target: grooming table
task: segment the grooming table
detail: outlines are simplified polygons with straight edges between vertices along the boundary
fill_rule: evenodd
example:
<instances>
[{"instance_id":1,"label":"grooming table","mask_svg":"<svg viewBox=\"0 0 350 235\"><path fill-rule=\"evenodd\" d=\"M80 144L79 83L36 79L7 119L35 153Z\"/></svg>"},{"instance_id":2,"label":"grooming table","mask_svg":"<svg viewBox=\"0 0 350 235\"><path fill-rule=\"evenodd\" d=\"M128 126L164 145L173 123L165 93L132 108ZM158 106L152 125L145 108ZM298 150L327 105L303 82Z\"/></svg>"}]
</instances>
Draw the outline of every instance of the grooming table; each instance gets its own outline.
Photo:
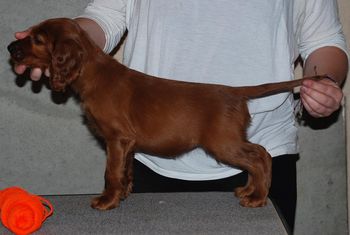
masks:
<instances>
[{"instance_id":1,"label":"grooming table","mask_svg":"<svg viewBox=\"0 0 350 235\"><path fill-rule=\"evenodd\" d=\"M243 208L238 203L238 199L233 196L233 193L213 192L206 193L136 193L132 194L115 209L107 211L98 211L90 208L90 203L91 195L53 196L46 196L47 199L51 201L55 209L54 214L46 220L40 230L34 233L34 235L50 235L93 234L95 235L110 234L225 234L272 235L287 234L281 221L275 209L270 201L266 207L260 208ZM13 234L0 225L0 234L7 235Z\"/></svg>"}]
</instances>

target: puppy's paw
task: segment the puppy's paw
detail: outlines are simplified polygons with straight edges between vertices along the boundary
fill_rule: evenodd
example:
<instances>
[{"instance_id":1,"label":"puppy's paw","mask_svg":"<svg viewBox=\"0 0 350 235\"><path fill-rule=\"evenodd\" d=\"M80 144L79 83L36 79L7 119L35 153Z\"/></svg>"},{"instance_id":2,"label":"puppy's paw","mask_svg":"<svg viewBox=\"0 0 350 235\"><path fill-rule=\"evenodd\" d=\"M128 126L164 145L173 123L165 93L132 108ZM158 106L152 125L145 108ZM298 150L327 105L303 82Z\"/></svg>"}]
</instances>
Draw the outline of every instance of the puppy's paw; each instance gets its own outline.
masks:
<instances>
[{"instance_id":1,"label":"puppy's paw","mask_svg":"<svg viewBox=\"0 0 350 235\"><path fill-rule=\"evenodd\" d=\"M246 197L250 195L254 192L254 186L250 185L246 185L248 186L241 187L237 187L234 191L235 196L241 199L242 198Z\"/></svg>"},{"instance_id":2,"label":"puppy's paw","mask_svg":"<svg viewBox=\"0 0 350 235\"><path fill-rule=\"evenodd\" d=\"M119 198L115 197L114 198L104 195L100 195L102 196L98 196L92 199L91 203L91 207L95 209L102 210L109 210L115 208L119 206L119 202L120 202Z\"/></svg>"},{"instance_id":3,"label":"puppy's paw","mask_svg":"<svg viewBox=\"0 0 350 235\"><path fill-rule=\"evenodd\" d=\"M263 199L252 196L249 196L241 198L240 203L240 205L244 207L248 207L253 208L266 206L267 202L267 198L263 198Z\"/></svg>"}]
</instances>

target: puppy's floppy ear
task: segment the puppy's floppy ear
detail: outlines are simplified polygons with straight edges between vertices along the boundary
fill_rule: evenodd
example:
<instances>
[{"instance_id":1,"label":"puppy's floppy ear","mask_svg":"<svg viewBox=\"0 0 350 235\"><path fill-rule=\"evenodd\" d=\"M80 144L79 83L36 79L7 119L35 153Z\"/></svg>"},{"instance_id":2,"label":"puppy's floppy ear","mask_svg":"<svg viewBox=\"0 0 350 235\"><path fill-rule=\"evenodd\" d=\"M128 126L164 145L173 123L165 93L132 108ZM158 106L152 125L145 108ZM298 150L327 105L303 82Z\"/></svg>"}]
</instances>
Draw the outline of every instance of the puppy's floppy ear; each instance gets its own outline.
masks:
<instances>
[{"instance_id":1,"label":"puppy's floppy ear","mask_svg":"<svg viewBox=\"0 0 350 235\"><path fill-rule=\"evenodd\" d=\"M82 65L83 55L84 55L82 47L73 39L69 39L62 41L57 41L53 48L51 65L50 68L50 85L53 90L58 91L65 91L65 87L69 84L74 80L78 78Z\"/></svg>"}]
</instances>

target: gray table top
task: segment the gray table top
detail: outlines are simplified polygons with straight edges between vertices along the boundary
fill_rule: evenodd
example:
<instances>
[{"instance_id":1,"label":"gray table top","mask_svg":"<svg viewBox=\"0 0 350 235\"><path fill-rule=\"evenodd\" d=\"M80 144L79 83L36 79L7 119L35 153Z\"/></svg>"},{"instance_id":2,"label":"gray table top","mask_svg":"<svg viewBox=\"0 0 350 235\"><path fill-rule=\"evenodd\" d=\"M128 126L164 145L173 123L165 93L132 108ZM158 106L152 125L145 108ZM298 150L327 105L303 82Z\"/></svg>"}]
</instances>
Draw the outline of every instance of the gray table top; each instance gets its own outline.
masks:
<instances>
[{"instance_id":1,"label":"gray table top","mask_svg":"<svg viewBox=\"0 0 350 235\"><path fill-rule=\"evenodd\" d=\"M276 211L270 201L266 207L260 208L245 208L240 206L237 200L232 193L212 192L207 193L157 193L131 194L118 208L108 211L98 211L90 208L90 203L91 195L57 196L46 196L47 199L51 201L55 209L54 214L46 220L41 228L33 234L57 235L74 234L229 234L270 235L287 234ZM12 234L0 224L0 234Z\"/></svg>"}]
</instances>

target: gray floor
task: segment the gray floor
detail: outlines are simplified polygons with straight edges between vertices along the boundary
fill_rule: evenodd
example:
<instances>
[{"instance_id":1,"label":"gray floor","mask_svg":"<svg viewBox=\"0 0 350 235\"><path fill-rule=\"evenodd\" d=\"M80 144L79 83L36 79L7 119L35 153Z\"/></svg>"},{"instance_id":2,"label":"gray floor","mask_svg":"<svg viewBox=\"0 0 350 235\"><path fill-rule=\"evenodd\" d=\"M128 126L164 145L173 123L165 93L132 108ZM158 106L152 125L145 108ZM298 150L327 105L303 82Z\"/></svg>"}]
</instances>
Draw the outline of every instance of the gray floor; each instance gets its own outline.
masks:
<instances>
[{"instance_id":1,"label":"gray floor","mask_svg":"<svg viewBox=\"0 0 350 235\"><path fill-rule=\"evenodd\" d=\"M244 208L238 205L238 201L232 193L228 193L210 192L212 193L177 193L133 194L127 199L121 203L120 207L109 211L97 211L89 207L91 196L87 195L81 196L51 196L45 197L53 203L55 210L54 214L45 221L41 229L33 235L50 235L91 234L198 234L229 234L252 235L256 234L263 235L277 235L286 233L276 211L270 202L266 207L260 208ZM0 234L7 235L12 234L0 225Z\"/></svg>"}]
</instances>

